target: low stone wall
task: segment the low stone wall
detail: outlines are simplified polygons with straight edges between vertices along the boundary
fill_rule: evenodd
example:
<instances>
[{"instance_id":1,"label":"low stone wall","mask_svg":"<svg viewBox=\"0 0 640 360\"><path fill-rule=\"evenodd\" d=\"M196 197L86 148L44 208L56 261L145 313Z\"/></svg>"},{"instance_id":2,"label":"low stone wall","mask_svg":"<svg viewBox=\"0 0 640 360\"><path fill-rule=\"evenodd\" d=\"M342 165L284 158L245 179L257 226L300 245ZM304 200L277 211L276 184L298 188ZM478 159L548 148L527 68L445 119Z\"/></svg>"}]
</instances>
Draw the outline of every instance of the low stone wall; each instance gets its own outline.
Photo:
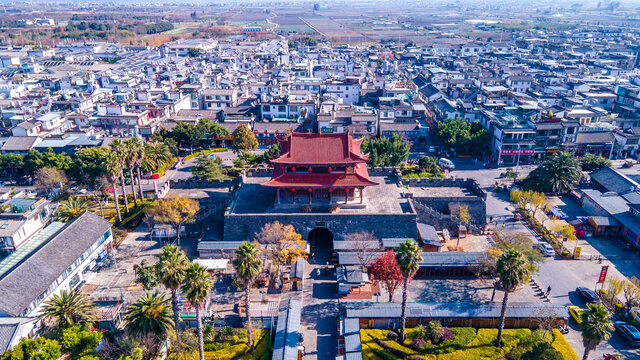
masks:
<instances>
[{"instance_id":1,"label":"low stone wall","mask_svg":"<svg viewBox=\"0 0 640 360\"><path fill-rule=\"evenodd\" d=\"M171 188L178 189L208 188L230 188L240 183L239 178L219 180L208 181L191 178L190 179L172 180L171 179L170 184Z\"/></svg>"},{"instance_id":2,"label":"low stone wall","mask_svg":"<svg viewBox=\"0 0 640 360\"><path fill-rule=\"evenodd\" d=\"M401 184L413 187L455 187L468 188L477 196L486 199L487 194L486 193L475 179L469 178L444 178L446 179L435 178L431 179L427 178L401 178Z\"/></svg>"}]
</instances>

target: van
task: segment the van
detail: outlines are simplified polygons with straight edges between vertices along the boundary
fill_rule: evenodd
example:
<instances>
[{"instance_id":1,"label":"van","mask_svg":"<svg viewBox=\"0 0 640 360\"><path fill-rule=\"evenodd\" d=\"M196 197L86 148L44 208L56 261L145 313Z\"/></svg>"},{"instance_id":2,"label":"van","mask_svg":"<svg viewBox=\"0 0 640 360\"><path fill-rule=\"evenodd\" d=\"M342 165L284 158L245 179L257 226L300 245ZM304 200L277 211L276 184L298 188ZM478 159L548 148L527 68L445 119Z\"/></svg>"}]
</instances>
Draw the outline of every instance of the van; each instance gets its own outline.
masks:
<instances>
[{"instance_id":1,"label":"van","mask_svg":"<svg viewBox=\"0 0 640 360\"><path fill-rule=\"evenodd\" d=\"M451 160L445 158L441 158L438 160L438 164L442 169L453 170L455 169L455 165L454 164Z\"/></svg>"}]
</instances>

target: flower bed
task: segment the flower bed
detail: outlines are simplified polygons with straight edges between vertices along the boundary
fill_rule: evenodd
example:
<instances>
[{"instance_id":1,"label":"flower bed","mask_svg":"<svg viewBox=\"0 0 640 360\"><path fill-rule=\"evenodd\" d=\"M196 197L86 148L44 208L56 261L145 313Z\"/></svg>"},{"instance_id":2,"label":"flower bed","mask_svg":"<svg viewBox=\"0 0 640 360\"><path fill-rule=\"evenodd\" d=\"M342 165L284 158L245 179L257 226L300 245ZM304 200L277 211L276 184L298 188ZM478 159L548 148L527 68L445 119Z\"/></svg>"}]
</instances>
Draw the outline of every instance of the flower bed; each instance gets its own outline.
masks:
<instances>
[{"instance_id":1,"label":"flower bed","mask_svg":"<svg viewBox=\"0 0 640 360\"><path fill-rule=\"evenodd\" d=\"M450 328L454 336L452 340L446 340L439 344L433 346L428 342L418 350L414 344L422 342L414 342L416 329L407 329L407 337L403 343L393 340L393 336L388 336L389 330L371 329L364 329L360 331L362 346L363 360L392 360L401 359L450 360L460 359L471 360L495 360L503 358L512 351L523 352L525 346L532 346L531 339L538 339L530 329L505 329L503 335L503 348L495 347L498 329ZM551 346L562 354L565 360L578 360L577 356L559 331L554 330Z\"/></svg>"}]
</instances>

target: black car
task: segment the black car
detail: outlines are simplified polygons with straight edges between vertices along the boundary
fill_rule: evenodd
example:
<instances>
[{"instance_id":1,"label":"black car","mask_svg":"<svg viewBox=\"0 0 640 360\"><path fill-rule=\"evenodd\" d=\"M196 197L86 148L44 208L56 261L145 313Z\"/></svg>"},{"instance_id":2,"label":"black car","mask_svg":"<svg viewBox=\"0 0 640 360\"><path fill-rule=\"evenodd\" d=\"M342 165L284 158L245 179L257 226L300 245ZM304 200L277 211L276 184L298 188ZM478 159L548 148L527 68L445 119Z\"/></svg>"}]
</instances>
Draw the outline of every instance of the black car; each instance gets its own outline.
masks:
<instances>
[{"instance_id":1,"label":"black car","mask_svg":"<svg viewBox=\"0 0 640 360\"><path fill-rule=\"evenodd\" d=\"M590 303L599 303L600 299L598 295L592 290L588 288L584 287L577 287L575 292L587 302Z\"/></svg>"}]
</instances>

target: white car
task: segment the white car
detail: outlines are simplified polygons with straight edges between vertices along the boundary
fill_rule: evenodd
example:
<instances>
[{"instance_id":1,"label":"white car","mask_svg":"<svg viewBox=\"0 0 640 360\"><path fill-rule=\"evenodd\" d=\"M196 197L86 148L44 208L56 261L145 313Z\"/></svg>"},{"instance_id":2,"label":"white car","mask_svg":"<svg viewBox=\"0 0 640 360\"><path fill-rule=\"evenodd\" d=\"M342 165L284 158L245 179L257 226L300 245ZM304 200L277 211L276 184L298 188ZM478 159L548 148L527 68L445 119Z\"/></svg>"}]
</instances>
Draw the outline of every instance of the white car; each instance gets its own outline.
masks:
<instances>
[{"instance_id":1,"label":"white car","mask_svg":"<svg viewBox=\"0 0 640 360\"><path fill-rule=\"evenodd\" d=\"M545 242L539 242L536 247L537 247L540 252L545 256L555 256L555 252L552 246L549 244Z\"/></svg>"}]
</instances>

